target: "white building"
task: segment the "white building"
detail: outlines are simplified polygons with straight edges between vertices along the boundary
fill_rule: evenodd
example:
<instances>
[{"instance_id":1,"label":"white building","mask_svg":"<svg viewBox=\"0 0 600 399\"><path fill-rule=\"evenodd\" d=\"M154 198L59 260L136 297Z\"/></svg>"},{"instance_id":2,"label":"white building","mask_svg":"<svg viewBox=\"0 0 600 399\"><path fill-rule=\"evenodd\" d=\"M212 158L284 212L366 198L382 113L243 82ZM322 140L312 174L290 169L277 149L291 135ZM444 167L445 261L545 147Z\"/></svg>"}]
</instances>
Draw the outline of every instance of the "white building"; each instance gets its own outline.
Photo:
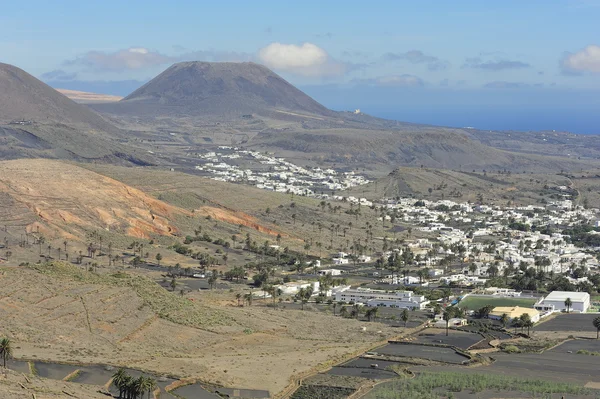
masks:
<instances>
[{"instance_id":1,"label":"white building","mask_svg":"<svg viewBox=\"0 0 600 399\"><path fill-rule=\"evenodd\" d=\"M305 288L311 288L314 295L319 293L320 286L318 281L314 282L298 281L300 282L292 282L279 285L276 288L280 289L283 293L289 295L293 295L297 294L300 289Z\"/></svg>"},{"instance_id":2,"label":"white building","mask_svg":"<svg viewBox=\"0 0 600 399\"><path fill-rule=\"evenodd\" d=\"M567 309L565 302L569 297L572 303L568 311L582 312L586 312L590 306L590 295L585 292L577 292L553 291L542 300L535 305L536 309L541 308L550 309L551 307L555 311L566 311Z\"/></svg>"},{"instance_id":3,"label":"white building","mask_svg":"<svg viewBox=\"0 0 600 399\"><path fill-rule=\"evenodd\" d=\"M416 296L410 291L394 291L374 290L366 288L361 288L353 289L350 288L338 291L335 295L336 302L345 302L364 303L368 306L377 307L375 306L393 307L397 308L424 309L429 302L424 296Z\"/></svg>"},{"instance_id":4,"label":"white building","mask_svg":"<svg viewBox=\"0 0 600 399\"><path fill-rule=\"evenodd\" d=\"M348 264L349 264L349 259L347 258L332 258L333 264L337 265Z\"/></svg>"},{"instance_id":5,"label":"white building","mask_svg":"<svg viewBox=\"0 0 600 399\"><path fill-rule=\"evenodd\" d=\"M342 274L342 270L336 269L323 269L318 271L318 275L319 275L326 276L324 275L338 276Z\"/></svg>"}]
</instances>

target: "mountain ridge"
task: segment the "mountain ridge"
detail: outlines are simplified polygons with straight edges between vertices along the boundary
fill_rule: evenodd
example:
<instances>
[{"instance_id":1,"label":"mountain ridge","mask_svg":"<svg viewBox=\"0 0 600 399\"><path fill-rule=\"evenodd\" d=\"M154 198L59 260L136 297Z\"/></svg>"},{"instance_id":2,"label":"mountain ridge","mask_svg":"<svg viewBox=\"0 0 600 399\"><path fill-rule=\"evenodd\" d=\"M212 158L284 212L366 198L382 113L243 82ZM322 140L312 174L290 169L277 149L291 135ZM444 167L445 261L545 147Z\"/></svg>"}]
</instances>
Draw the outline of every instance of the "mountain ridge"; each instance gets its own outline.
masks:
<instances>
[{"instance_id":1,"label":"mountain ridge","mask_svg":"<svg viewBox=\"0 0 600 399\"><path fill-rule=\"evenodd\" d=\"M121 163L148 163L143 160L144 156L135 155L135 151L119 142L126 137L125 133L86 106L78 104L23 70L13 65L0 63L0 159L31 158L53 158L75 160L97 160Z\"/></svg>"}]
</instances>

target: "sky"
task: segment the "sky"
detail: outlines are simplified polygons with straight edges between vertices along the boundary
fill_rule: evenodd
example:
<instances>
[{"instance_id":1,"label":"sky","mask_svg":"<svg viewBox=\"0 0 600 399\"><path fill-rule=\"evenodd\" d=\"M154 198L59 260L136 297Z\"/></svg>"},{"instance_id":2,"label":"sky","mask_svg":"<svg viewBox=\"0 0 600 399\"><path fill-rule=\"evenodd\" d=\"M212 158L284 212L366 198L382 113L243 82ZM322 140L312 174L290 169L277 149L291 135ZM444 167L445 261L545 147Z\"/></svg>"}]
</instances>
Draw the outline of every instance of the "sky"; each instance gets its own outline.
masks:
<instances>
[{"instance_id":1,"label":"sky","mask_svg":"<svg viewBox=\"0 0 600 399\"><path fill-rule=\"evenodd\" d=\"M128 94L175 62L195 60L210 61L250 61L264 64L330 108L341 110L359 109L373 115L412 122L508 130L560 130L600 134L600 0L436 1L312 1L184 1L118 1L24 0L4 2L0 16L0 61L18 66L54 87L122 95Z\"/></svg>"}]
</instances>

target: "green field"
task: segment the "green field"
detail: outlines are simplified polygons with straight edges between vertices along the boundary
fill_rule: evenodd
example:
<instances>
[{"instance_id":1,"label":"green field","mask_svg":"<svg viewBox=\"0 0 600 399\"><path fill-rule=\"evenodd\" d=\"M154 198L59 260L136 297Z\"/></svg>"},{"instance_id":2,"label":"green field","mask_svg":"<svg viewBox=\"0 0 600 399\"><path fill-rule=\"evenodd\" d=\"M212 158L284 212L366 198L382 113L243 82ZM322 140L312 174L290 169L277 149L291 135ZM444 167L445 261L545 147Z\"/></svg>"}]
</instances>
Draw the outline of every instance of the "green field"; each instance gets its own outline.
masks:
<instances>
[{"instance_id":1,"label":"green field","mask_svg":"<svg viewBox=\"0 0 600 399\"><path fill-rule=\"evenodd\" d=\"M458 306L462 308L466 308L470 310L476 310L488 305L496 307L520 306L521 307L532 307L536 302L536 298L512 298L508 297L474 296L469 296L459 302Z\"/></svg>"}]
</instances>

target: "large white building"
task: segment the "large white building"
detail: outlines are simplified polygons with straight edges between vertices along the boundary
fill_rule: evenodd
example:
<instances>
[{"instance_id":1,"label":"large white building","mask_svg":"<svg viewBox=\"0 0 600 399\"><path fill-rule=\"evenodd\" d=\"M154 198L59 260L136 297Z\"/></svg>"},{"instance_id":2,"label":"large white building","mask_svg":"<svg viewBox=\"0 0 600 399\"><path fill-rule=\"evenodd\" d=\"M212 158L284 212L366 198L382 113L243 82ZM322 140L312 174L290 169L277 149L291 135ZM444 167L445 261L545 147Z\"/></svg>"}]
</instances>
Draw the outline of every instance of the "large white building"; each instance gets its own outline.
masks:
<instances>
[{"instance_id":1,"label":"large white building","mask_svg":"<svg viewBox=\"0 0 600 399\"><path fill-rule=\"evenodd\" d=\"M567 309L565 302L569 297L572 303L568 311L581 312L586 312L590 306L590 295L585 292L577 292L553 291L535 305L535 308L539 310L554 311L566 311Z\"/></svg>"},{"instance_id":2,"label":"large white building","mask_svg":"<svg viewBox=\"0 0 600 399\"><path fill-rule=\"evenodd\" d=\"M348 302L361 303L374 307L379 306L401 308L420 309L424 309L429 302L424 296L416 296L410 291L392 291L376 290L365 288L359 288L355 289L347 288L347 289L336 292L335 297L336 301L350 303Z\"/></svg>"}]
</instances>

